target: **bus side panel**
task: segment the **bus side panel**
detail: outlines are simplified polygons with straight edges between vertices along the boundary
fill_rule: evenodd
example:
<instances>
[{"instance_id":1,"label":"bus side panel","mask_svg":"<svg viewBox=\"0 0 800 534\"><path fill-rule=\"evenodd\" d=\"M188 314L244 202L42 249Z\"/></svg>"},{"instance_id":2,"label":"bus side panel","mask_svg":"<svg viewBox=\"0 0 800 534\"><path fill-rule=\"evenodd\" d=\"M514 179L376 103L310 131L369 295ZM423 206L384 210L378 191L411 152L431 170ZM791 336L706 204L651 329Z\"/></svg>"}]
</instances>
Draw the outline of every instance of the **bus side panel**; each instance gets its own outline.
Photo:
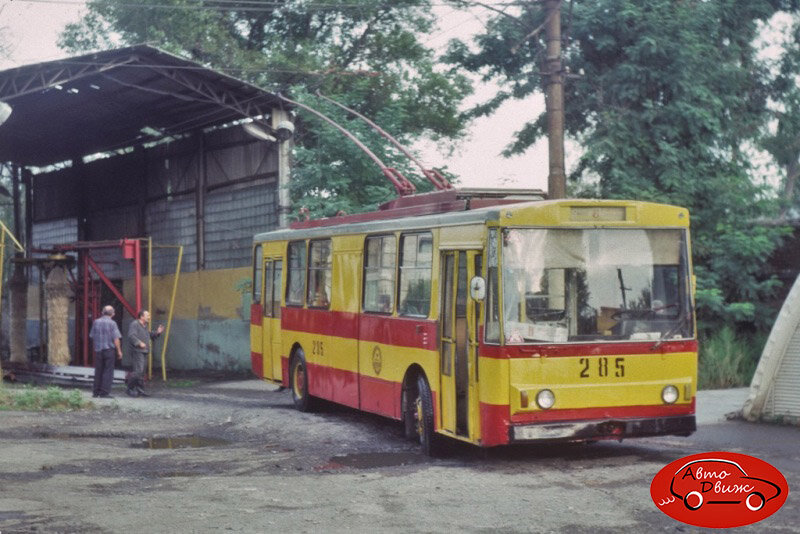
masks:
<instances>
[{"instance_id":1,"label":"bus side panel","mask_svg":"<svg viewBox=\"0 0 800 534\"><path fill-rule=\"evenodd\" d=\"M360 321L359 362L359 380L361 391L360 409L398 419L402 417L400 402L402 390L402 383L406 370L414 364L422 366L430 380L435 376L437 357L435 346L437 323L433 321L368 314L363 314Z\"/></svg>"},{"instance_id":2,"label":"bus side panel","mask_svg":"<svg viewBox=\"0 0 800 534\"><path fill-rule=\"evenodd\" d=\"M282 324L283 335L289 350L297 342L303 349L308 367L309 391L311 395L353 407L358 407L358 387L357 370L352 368L353 354L357 354L357 314L319 310L288 307L283 309ZM285 379L288 384L288 372L284 371Z\"/></svg>"}]
</instances>

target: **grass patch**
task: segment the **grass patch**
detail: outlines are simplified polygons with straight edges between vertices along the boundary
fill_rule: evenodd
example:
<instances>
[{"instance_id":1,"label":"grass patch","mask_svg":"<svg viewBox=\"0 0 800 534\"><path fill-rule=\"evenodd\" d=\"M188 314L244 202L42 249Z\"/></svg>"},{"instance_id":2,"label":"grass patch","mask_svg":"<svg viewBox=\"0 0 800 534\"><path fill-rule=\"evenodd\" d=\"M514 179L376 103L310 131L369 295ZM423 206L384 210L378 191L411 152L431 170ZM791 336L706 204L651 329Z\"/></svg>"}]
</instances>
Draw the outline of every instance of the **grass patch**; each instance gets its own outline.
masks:
<instances>
[{"instance_id":1,"label":"grass patch","mask_svg":"<svg viewBox=\"0 0 800 534\"><path fill-rule=\"evenodd\" d=\"M67 391L54 386L40 388L27 385L21 388L15 387L0 386L0 410L7 411L12 410L35 411L47 410L64 411L81 409L91 407L92 403L84 399L80 391L76 389Z\"/></svg>"},{"instance_id":2,"label":"grass patch","mask_svg":"<svg viewBox=\"0 0 800 534\"><path fill-rule=\"evenodd\" d=\"M700 389L715 389L748 386L754 373L766 340L765 336L755 336L739 335L730 327L725 326L712 335L700 340L699 346L698 385Z\"/></svg>"}]
</instances>

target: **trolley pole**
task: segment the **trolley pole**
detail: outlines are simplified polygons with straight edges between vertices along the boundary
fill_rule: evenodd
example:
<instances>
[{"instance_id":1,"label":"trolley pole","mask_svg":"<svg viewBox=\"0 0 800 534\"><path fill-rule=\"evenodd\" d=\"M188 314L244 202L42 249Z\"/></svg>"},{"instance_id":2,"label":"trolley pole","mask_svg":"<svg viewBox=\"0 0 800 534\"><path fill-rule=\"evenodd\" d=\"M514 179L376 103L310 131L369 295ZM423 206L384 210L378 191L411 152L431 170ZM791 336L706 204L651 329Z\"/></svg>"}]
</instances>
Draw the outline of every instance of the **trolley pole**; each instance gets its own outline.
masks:
<instances>
[{"instance_id":1,"label":"trolley pole","mask_svg":"<svg viewBox=\"0 0 800 534\"><path fill-rule=\"evenodd\" d=\"M545 25L546 43L546 51L545 72L547 77L546 84L546 111L548 128L549 154L548 199L566 198L566 179L564 157L564 101L563 76L561 58L561 19L560 14L561 0L545 0L546 21Z\"/></svg>"}]
</instances>

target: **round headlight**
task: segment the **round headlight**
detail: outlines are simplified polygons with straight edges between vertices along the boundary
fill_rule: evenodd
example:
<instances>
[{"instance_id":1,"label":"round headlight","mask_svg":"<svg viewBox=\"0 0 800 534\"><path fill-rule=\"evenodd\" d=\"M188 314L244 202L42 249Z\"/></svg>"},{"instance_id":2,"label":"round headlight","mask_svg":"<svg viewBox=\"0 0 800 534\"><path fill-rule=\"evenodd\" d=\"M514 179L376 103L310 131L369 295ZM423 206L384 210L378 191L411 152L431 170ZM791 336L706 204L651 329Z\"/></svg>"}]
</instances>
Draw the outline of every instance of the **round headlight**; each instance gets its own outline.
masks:
<instances>
[{"instance_id":1,"label":"round headlight","mask_svg":"<svg viewBox=\"0 0 800 534\"><path fill-rule=\"evenodd\" d=\"M536 402L538 406L542 409L549 409L554 405L555 399L554 395L552 391L548 389L544 389L539 391L536 396Z\"/></svg>"},{"instance_id":2,"label":"round headlight","mask_svg":"<svg viewBox=\"0 0 800 534\"><path fill-rule=\"evenodd\" d=\"M668 385L663 388L661 395L663 401L667 404L671 404L675 403L678 399L679 395L678 389L672 385Z\"/></svg>"}]
</instances>

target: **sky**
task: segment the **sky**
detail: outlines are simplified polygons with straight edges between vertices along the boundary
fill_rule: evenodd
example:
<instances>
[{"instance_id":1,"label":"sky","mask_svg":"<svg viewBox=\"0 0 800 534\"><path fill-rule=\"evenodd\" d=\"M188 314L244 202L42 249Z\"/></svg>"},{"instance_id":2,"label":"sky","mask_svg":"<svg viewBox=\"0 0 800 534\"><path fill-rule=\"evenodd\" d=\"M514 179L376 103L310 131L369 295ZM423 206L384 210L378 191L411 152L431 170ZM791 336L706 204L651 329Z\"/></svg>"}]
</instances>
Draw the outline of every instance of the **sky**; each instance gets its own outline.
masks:
<instances>
[{"instance_id":1,"label":"sky","mask_svg":"<svg viewBox=\"0 0 800 534\"><path fill-rule=\"evenodd\" d=\"M548 168L547 143L543 140L522 155L505 159L500 153L526 121L535 118L544 108L544 99L540 96L508 103L491 116L474 120L467 137L451 155L439 150L435 144L422 142L414 147L426 165L437 168L445 167L460 178L460 185L467 187L546 188ZM0 0L0 27L5 27L5 37L10 46L10 57L0 57L0 70L27 64L61 58L67 55L56 46L58 35L67 23L78 21L85 10L80 0ZM442 51L450 39L468 37L481 30L489 15L488 11L467 13L439 5L435 12L440 20L438 30L423 40L426 45ZM499 89L496 85L476 83L474 95L464 103L465 107L487 100Z\"/></svg>"}]
</instances>

